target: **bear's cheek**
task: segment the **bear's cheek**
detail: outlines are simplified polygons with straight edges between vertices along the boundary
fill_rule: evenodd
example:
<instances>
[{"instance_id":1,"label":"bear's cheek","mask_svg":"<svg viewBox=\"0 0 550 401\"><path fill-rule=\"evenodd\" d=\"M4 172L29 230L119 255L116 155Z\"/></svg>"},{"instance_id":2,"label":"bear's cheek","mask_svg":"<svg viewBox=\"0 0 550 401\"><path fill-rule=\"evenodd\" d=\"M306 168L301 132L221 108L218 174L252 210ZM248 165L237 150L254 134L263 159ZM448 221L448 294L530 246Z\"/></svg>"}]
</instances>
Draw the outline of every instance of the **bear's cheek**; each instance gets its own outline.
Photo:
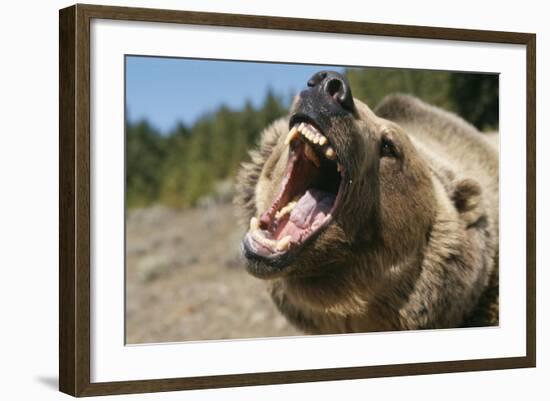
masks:
<instances>
[{"instance_id":1,"label":"bear's cheek","mask_svg":"<svg viewBox=\"0 0 550 401\"><path fill-rule=\"evenodd\" d=\"M433 211L432 203L434 202L432 189L428 182L419 178L418 172L404 170L389 177L382 177L380 187L380 222L381 236L386 247L390 248L394 253L403 256L415 251L424 241L426 232L428 231Z\"/></svg>"}]
</instances>

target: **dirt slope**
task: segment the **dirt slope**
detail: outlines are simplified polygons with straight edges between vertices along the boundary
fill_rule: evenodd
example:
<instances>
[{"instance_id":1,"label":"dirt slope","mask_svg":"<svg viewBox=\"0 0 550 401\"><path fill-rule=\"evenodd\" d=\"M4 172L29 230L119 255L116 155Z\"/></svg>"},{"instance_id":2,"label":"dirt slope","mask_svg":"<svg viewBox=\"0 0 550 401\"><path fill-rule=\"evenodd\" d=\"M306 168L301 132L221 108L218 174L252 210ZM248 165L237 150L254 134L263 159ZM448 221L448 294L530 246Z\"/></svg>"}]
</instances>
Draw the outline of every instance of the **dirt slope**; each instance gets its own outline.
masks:
<instances>
[{"instance_id":1,"label":"dirt slope","mask_svg":"<svg viewBox=\"0 0 550 401\"><path fill-rule=\"evenodd\" d=\"M130 211L127 216L126 317L126 343L174 342L188 340L204 340L299 335L276 310L265 290L265 283L248 275L243 268L239 247L242 230L237 224L231 204L208 204L201 207L179 211L165 209L157 207Z\"/></svg>"}]
</instances>

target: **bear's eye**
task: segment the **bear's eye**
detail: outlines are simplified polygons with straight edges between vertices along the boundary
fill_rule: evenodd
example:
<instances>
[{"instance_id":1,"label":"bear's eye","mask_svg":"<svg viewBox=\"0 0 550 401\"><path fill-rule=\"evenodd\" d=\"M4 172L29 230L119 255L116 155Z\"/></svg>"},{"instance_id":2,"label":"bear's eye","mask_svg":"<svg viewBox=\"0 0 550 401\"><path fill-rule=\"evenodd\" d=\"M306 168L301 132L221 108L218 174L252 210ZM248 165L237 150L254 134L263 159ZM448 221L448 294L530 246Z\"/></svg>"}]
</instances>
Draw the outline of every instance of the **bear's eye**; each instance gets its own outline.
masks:
<instances>
[{"instance_id":1,"label":"bear's eye","mask_svg":"<svg viewBox=\"0 0 550 401\"><path fill-rule=\"evenodd\" d=\"M394 143L389 138L385 137L384 137L381 142L380 153L381 157L393 157L393 158L397 157L397 151Z\"/></svg>"}]
</instances>

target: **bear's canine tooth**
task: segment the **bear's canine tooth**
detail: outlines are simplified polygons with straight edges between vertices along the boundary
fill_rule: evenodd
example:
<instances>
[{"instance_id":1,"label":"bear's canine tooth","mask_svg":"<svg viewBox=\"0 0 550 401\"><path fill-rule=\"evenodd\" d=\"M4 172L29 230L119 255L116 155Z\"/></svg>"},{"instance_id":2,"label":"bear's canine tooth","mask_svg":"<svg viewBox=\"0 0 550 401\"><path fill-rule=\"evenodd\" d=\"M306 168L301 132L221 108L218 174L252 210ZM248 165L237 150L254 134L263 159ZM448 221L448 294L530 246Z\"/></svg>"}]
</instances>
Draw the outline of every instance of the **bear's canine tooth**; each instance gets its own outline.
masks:
<instances>
[{"instance_id":1,"label":"bear's canine tooth","mask_svg":"<svg viewBox=\"0 0 550 401\"><path fill-rule=\"evenodd\" d=\"M250 220L250 231L253 231L259 229L260 226L258 218L254 217L253 216Z\"/></svg>"},{"instance_id":2,"label":"bear's canine tooth","mask_svg":"<svg viewBox=\"0 0 550 401\"><path fill-rule=\"evenodd\" d=\"M319 144L322 146L326 144L327 142L327 138L321 134L320 133Z\"/></svg>"},{"instance_id":3,"label":"bear's canine tooth","mask_svg":"<svg viewBox=\"0 0 550 401\"><path fill-rule=\"evenodd\" d=\"M299 134L298 129L295 125L289 132L285 140L285 145L289 145Z\"/></svg>"},{"instance_id":4,"label":"bear's canine tooth","mask_svg":"<svg viewBox=\"0 0 550 401\"><path fill-rule=\"evenodd\" d=\"M279 251L283 251L288 249L290 245L292 238L290 235L288 235L278 241L276 245L276 250Z\"/></svg>"},{"instance_id":5,"label":"bear's canine tooth","mask_svg":"<svg viewBox=\"0 0 550 401\"><path fill-rule=\"evenodd\" d=\"M336 156L334 149L332 147L328 147L325 152L325 155L328 159L333 160L337 157Z\"/></svg>"},{"instance_id":6,"label":"bear's canine tooth","mask_svg":"<svg viewBox=\"0 0 550 401\"><path fill-rule=\"evenodd\" d=\"M320 166L320 162L317 156L309 143L306 143L305 146L305 150L304 152L306 156L309 160L313 162L313 163L318 169ZM328 148L327 151L328 153Z\"/></svg>"},{"instance_id":7,"label":"bear's canine tooth","mask_svg":"<svg viewBox=\"0 0 550 401\"><path fill-rule=\"evenodd\" d=\"M291 201L277 212L275 215L276 219L279 219L289 213L290 213L297 203L297 201Z\"/></svg>"},{"instance_id":8,"label":"bear's canine tooth","mask_svg":"<svg viewBox=\"0 0 550 401\"><path fill-rule=\"evenodd\" d=\"M285 207L284 207L275 213L275 217L277 220L281 218L283 215L284 217L285 211Z\"/></svg>"}]
</instances>

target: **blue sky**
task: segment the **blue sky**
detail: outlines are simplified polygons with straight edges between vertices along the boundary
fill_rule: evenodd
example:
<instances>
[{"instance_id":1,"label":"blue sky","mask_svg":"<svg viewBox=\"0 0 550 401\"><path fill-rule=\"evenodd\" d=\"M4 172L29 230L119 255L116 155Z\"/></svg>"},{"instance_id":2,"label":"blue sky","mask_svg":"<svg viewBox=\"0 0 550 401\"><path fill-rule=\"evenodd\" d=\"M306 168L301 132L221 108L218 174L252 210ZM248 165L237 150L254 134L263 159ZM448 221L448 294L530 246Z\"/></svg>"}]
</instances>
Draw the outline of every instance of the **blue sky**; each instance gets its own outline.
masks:
<instances>
[{"instance_id":1,"label":"blue sky","mask_svg":"<svg viewBox=\"0 0 550 401\"><path fill-rule=\"evenodd\" d=\"M289 100L291 95L306 87L307 80L317 71L328 68L342 72L343 68L312 65L282 64L246 62L199 60L188 59L133 56L126 56L126 100L129 120L134 121L145 118L164 134L174 127L178 121L191 125L202 115L217 108L223 104L233 109L240 109L249 99L255 107L262 102L269 88L273 89L275 93Z\"/></svg>"}]
</instances>

